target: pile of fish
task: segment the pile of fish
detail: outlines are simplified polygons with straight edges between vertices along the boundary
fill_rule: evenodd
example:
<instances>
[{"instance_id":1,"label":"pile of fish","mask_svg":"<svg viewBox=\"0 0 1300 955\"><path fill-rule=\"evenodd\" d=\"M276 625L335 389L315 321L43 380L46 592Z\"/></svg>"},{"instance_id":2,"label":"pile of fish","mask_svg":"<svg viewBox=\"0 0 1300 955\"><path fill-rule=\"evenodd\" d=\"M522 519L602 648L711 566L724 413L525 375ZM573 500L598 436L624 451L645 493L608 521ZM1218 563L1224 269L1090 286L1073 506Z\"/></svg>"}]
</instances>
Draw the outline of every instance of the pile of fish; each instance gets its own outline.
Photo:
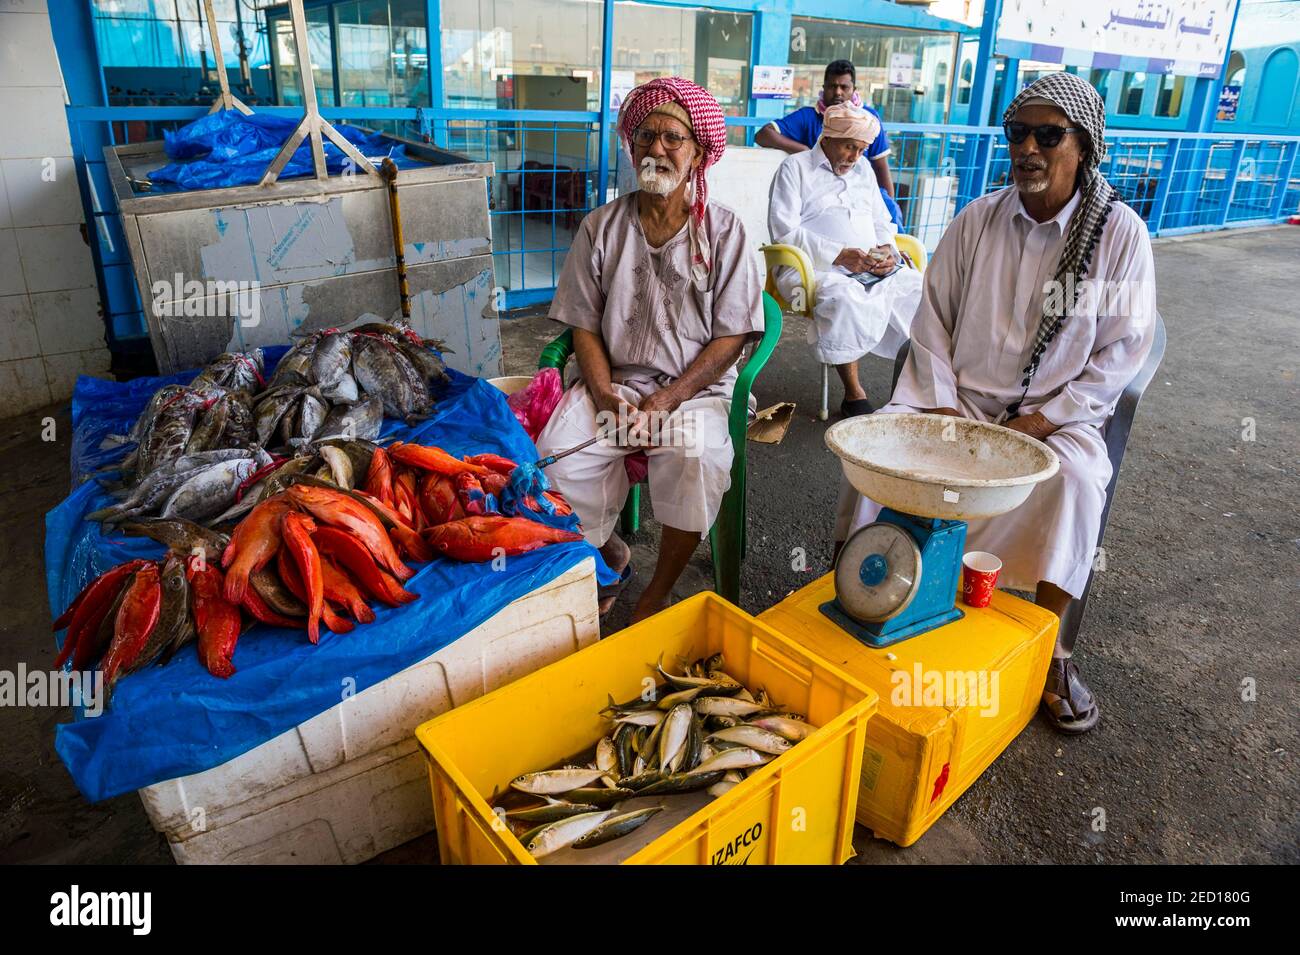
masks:
<instances>
[{"instance_id":1,"label":"pile of fish","mask_svg":"<svg viewBox=\"0 0 1300 955\"><path fill-rule=\"evenodd\" d=\"M120 464L121 482L103 482L120 500L87 516L109 524L152 515L181 518L212 525L238 515L229 511L241 499L250 481L265 474L271 464L319 453L318 445L341 440L378 438L385 415L410 422L428 416L434 407L433 393L448 380L443 362L430 348L442 348L442 342L421 339L407 326L372 322L347 332L331 329L311 335L291 348L267 383L262 349L220 355L188 385L167 385L157 390L126 436L110 436L109 444L134 442L137 448Z\"/></svg>"},{"instance_id":2,"label":"pile of fish","mask_svg":"<svg viewBox=\"0 0 1300 955\"><path fill-rule=\"evenodd\" d=\"M117 680L154 662L164 663L179 649L197 638L199 657L211 674L225 679L234 673L232 658L245 619L305 630L314 645L323 627L339 635L376 619L371 603L395 607L417 599L402 583L415 574L405 561L426 562L439 554L463 561L485 561L525 553L551 543L582 540L581 535L523 518L472 512L485 502L484 483L491 485L514 464L493 454L457 458L438 447L398 443L386 450L365 441L338 438L257 468L240 483L241 499L213 523L240 518L228 537L178 513L158 518L123 517L122 531L159 540L173 553L161 561L135 560L116 566L89 584L53 626L69 628L56 667L71 659L75 671L101 666L109 693ZM172 507L173 496L164 509L206 515L217 506L214 497L198 509ZM555 510L572 513L562 496L554 494ZM175 494L191 487L192 477Z\"/></svg>"},{"instance_id":3,"label":"pile of fish","mask_svg":"<svg viewBox=\"0 0 1300 955\"><path fill-rule=\"evenodd\" d=\"M662 809L662 805L619 811L620 804L633 799L706 791L713 797L721 796L749 775L817 730L802 715L785 712L760 688L753 694L724 670L722 654L693 662L681 676L663 669L662 658L653 667L664 680L649 697L622 704L611 703L600 713L612 721L611 732L599 741L590 764L524 774L511 781L512 792L499 800L507 823L533 858L541 858L564 848L586 849L617 839L641 827ZM540 803L516 807L519 792L542 799Z\"/></svg>"}]
</instances>

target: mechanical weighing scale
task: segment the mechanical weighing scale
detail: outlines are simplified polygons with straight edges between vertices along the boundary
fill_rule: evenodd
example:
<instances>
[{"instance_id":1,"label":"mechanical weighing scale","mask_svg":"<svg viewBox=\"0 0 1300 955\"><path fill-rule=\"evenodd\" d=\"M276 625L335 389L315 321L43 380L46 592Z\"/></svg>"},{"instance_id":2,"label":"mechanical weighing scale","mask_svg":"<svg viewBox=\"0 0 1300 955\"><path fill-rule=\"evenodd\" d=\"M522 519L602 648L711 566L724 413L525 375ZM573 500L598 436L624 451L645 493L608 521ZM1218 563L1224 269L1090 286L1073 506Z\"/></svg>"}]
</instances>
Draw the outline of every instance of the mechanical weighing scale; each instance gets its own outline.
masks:
<instances>
[{"instance_id":1,"label":"mechanical weighing scale","mask_svg":"<svg viewBox=\"0 0 1300 955\"><path fill-rule=\"evenodd\" d=\"M822 613L858 640L878 649L960 619L964 612L956 606L968 520L990 518L1021 505L1036 484L1054 475L1060 466L1056 454L1042 442L1008 428L964 418L930 414L875 414L842 420L826 431L826 444L840 459L846 478L860 493L883 506L875 522L858 529L846 542L834 566L835 598L821 605Z\"/></svg>"}]
</instances>

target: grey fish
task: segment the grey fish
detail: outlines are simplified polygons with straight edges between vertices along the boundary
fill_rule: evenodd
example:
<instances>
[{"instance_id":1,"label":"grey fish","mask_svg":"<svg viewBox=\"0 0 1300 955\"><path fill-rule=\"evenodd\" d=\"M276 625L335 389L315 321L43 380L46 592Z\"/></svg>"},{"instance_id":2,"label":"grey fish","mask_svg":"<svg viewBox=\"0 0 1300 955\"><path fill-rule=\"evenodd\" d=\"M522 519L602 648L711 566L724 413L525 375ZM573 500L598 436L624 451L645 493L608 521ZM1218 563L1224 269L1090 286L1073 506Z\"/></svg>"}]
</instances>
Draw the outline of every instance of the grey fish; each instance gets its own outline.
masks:
<instances>
[{"instance_id":1,"label":"grey fish","mask_svg":"<svg viewBox=\"0 0 1300 955\"><path fill-rule=\"evenodd\" d=\"M512 780L510 786L515 789L536 795L549 795L562 794L586 786L600 778L603 773L598 769L565 768L561 769L524 774Z\"/></svg>"},{"instance_id":2,"label":"grey fish","mask_svg":"<svg viewBox=\"0 0 1300 955\"><path fill-rule=\"evenodd\" d=\"M449 382L443 361L432 351L422 345L417 345L405 338L397 342L397 346L416 370L427 388L432 387L436 388Z\"/></svg>"},{"instance_id":3,"label":"grey fish","mask_svg":"<svg viewBox=\"0 0 1300 955\"><path fill-rule=\"evenodd\" d=\"M383 400L376 396L370 396L353 404L336 405L329 412L320 429L318 440L333 439L337 437L372 440L378 437L382 428L383 414Z\"/></svg>"},{"instance_id":4,"label":"grey fish","mask_svg":"<svg viewBox=\"0 0 1300 955\"><path fill-rule=\"evenodd\" d=\"M654 667L661 676L677 690L685 690L694 688L713 689L729 692L734 692L743 689L742 684L724 673L719 672L717 678L711 675L705 677L677 676L665 670L662 664L663 658L662 654Z\"/></svg>"},{"instance_id":5,"label":"grey fish","mask_svg":"<svg viewBox=\"0 0 1300 955\"><path fill-rule=\"evenodd\" d=\"M427 417L432 410L433 404L427 383L405 352L398 346L391 355L395 365L405 378L408 385L411 401L409 407L405 409L406 414L402 416L405 420L422 417Z\"/></svg>"},{"instance_id":6,"label":"grey fish","mask_svg":"<svg viewBox=\"0 0 1300 955\"><path fill-rule=\"evenodd\" d=\"M414 399L407 377L394 360L392 347L370 336L359 336L353 340L353 374L362 390L368 395L379 397L383 404L384 413L389 417L404 419L410 412Z\"/></svg>"},{"instance_id":7,"label":"grey fish","mask_svg":"<svg viewBox=\"0 0 1300 955\"><path fill-rule=\"evenodd\" d=\"M722 770L703 772L697 771L668 775L638 791L636 796L643 797L658 795L676 795L706 789L721 780L725 774Z\"/></svg>"},{"instance_id":8,"label":"grey fish","mask_svg":"<svg viewBox=\"0 0 1300 955\"><path fill-rule=\"evenodd\" d=\"M774 756L770 754L761 753L749 748L741 747L722 751L690 771L687 775L707 775L715 771L724 771L732 769L747 769L762 765L772 760Z\"/></svg>"},{"instance_id":9,"label":"grey fish","mask_svg":"<svg viewBox=\"0 0 1300 955\"><path fill-rule=\"evenodd\" d=\"M239 458L215 464L190 478L169 497L160 514L162 518L183 517L201 523L221 513L233 503L237 492L243 481L253 474L260 465L256 458Z\"/></svg>"},{"instance_id":10,"label":"grey fish","mask_svg":"<svg viewBox=\"0 0 1300 955\"><path fill-rule=\"evenodd\" d=\"M340 437L334 438L319 439L314 443L322 452L325 447L337 448L347 457L352 474L354 484L364 481L364 477L368 475L370 464L377 446L368 440L361 440Z\"/></svg>"},{"instance_id":11,"label":"grey fish","mask_svg":"<svg viewBox=\"0 0 1300 955\"><path fill-rule=\"evenodd\" d=\"M152 512L165 502L177 488L205 469L201 467L181 470L164 469L149 475L133 492L128 498L117 505L97 510L86 515L86 520L107 523L116 523L122 519Z\"/></svg>"},{"instance_id":12,"label":"grey fish","mask_svg":"<svg viewBox=\"0 0 1300 955\"><path fill-rule=\"evenodd\" d=\"M319 454L325 463L334 483L346 490L351 490L355 485L354 474L351 461L347 454L340 448L330 445L324 445L319 448Z\"/></svg>"},{"instance_id":13,"label":"grey fish","mask_svg":"<svg viewBox=\"0 0 1300 955\"><path fill-rule=\"evenodd\" d=\"M345 372L330 386L321 386L322 397L333 403L352 403L358 400L360 393L359 387L355 379L350 372Z\"/></svg>"},{"instance_id":14,"label":"grey fish","mask_svg":"<svg viewBox=\"0 0 1300 955\"><path fill-rule=\"evenodd\" d=\"M719 740L737 743L763 753L779 755L789 750L793 745L791 741L769 730L750 724L744 724L735 727L722 730L709 737L710 741Z\"/></svg>"},{"instance_id":15,"label":"grey fish","mask_svg":"<svg viewBox=\"0 0 1300 955\"><path fill-rule=\"evenodd\" d=\"M160 407L147 438L141 448L141 454L137 464L137 475L146 475L159 466L183 454L192 431L196 413L206 399L199 393L185 389L171 398Z\"/></svg>"},{"instance_id":16,"label":"grey fish","mask_svg":"<svg viewBox=\"0 0 1300 955\"><path fill-rule=\"evenodd\" d=\"M241 448L253 443L256 438L256 429L253 413L253 396L249 391L233 391L222 399L227 405L227 411L225 428L219 439L219 445L224 448Z\"/></svg>"},{"instance_id":17,"label":"grey fish","mask_svg":"<svg viewBox=\"0 0 1300 955\"><path fill-rule=\"evenodd\" d=\"M281 420L294 404L302 389L297 387L284 387L271 391L265 392L260 396L254 410L254 419L258 445L266 446L276 432Z\"/></svg>"},{"instance_id":18,"label":"grey fish","mask_svg":"<svg viewBox=\"0 0 1300 955\"><path fill-rule=\"evenodd\" d=\"M310 442L319 432L328 414L329 408L326 402L322 398L318 388L313 387L305 391L300 400L300 409L296 424L294 437L299 437Z\"/></svg>"},{"instance_id":19,"label":"grey fish","mask_svg":"<svg viewBox=\"0 0 1300 955\"><path fill-rule=\"evenodd\" d=\"M215 448L224 432L229 414L229 404L223 396L206 409L199 412L196 422L186 446L186 453L192 453Z\"/></svg>"},{"instance_id":20,"label":"grey fish","mask_svg":"<svg viewBox=\"0 0 1300 955\"><path fill-rule=\"evenodd\" d=\"M588 804L577 804L553 800L543 805L521 810L507 811L506 816L508 820L518 820L524 822L543 824L556 821L576 815L591 813L592 807Z\"/></svg>"},{"instance_id":21,"label":"grey fish","mask_svg":"<svg viewBox=\"0 0 1300 955\"><path fill-rule=\"evenodd\" d=\"M613 814L611 810L602 810L569 817L547 825L529 834L525 847L534 858L541 858L568 846L595 828Z\"/></svg>"},{"instance_id":22,"label":"grey fish","mask_svg":"<svg viewBox=\"0 0 1300 955\"><path fill-rule=\"evenodd\" d=\"M270 383L271 388L287 384L295 386L301 386L308 383L317 339L312 337L292 347L280 360Z\"/></svg>"},{"instance_id":23,"label":"grey fish","mask_svg":"<svg viewBox=\"0 0 1300 955\"><path fill-rule=\"evenodd\" d=\"M229 536L206 528L184 518L150 518L122 525L121 529L126 535L148 537L167 546L173 553L184 556L202 554L206 561L220 563L221 556L229 542Z\"/></svg>"},{"instance_id":24,"label":"grey fish","mask_svg":"<svg viewBox=\"0 0 1300 955\"><path fill-rule=\"evenodd\" d=\"M771 732L793 742L801 741L817 731L818 727L801 720L797 720L785 716L771 715L761 717L751 720L749 724Z\"/></svg>"},{"instance_id":25,"label":"grey fish","mask_svg":"<svg viewBox=\"0 0 1300 955\"><path fill-rule=\"evenodd\" d=\"M190 618L190 592L185 571L185 560L173 554L166 559L160 576L161 602L159 616L144 645L133 661L122 667L121 673L125 675L142 669L154 661L171 644Z\"/></svg>"},{"instance_id":26,"label":"grey fish","mask_svg":"<svg viewBox=\"0 0 1300 955\"><path fill-rule=\"evenodd\" d=\"M310 366L310 378L319 386L326 388L335 385L343 375L347 373L352 359L351 335L346 333L336 333L322 336L314 348Z\"/></svg>"},{"instance_id":27,"label":"grey fish","mask_svg":"<svg viewBox=\"0 0 1300 955\"><path fill-rule=\"evenodd\" d=\"M693 714L689 703L681 703L670 710L661 729L658 746L658 764L660 769L670 773L677 771L684 757L686 743L690 730Z\"/></svg>"},{"instance_id":28,"label":"grey fish","mask_svg":"<svg viewBox=\"0 0 1300 955\"><path fill-rule=\"evenodd\" d=\"M665 778L667 774L659 770L651 769L636 773L619 780L620 788L629 789L639 794L648 786Z\"/></svg>"},{"instance_id":29,"label":"grey fish","mask_svg":"<svg viewBox=\"0 0 1300 955\"><path fill-rule=\"evenodd\" d=\"M566 801L574 803L579 803L602 807L609 806L637 795L633 790L620 787L608 788L581 787L567 791L563 794Z\"/></svg>"},{"instance_id":30,"label":"grey fish","mask_svg":"<svg viewBox=\"0 0 1300 955\"><path fill-rule=\"evenodd\" d=\"M739 718L766 711L767 707L760 704L732 698L717 696L707 696L696 700L692 704L696 712L703 716L726 716Z\"/></svg>"},{"instance_id":31,"label":"grey fish","mask_svg":"<svg viewBox=\"0 0 1300 955\"><path fill-rule=\"evenodd\" d=\"M245 352L224 352L208 363L195 379L191 386L199 387L208 382L223 388L234 389L253 389L264 371L264 356L261 348L257 347Z\"/></svg>"},{"instance_id":32,"label":"grey fish","mask_svg":"<svg viewBox=\"0 0 1300 955\"><path fill-rule=\"evenodd\" d=\"M572 843L573 848L578 849L591 848L624 836L639 828L655 815L662 810L663 806L655 806L636 810L611 817Z\"/></svg>"},{"instance_id":33,"label":"grey fish","mask_svg":"<svg viewBox=\"0 0 1300 955\"><path fill-rule=\"evenodd\" d=\"M271 567L267 566L251 574L249 580L257 593L272 610L286 616L295 617L307 615L307 607L284 584L278 575Z\"/></svg>"}]
</instances>

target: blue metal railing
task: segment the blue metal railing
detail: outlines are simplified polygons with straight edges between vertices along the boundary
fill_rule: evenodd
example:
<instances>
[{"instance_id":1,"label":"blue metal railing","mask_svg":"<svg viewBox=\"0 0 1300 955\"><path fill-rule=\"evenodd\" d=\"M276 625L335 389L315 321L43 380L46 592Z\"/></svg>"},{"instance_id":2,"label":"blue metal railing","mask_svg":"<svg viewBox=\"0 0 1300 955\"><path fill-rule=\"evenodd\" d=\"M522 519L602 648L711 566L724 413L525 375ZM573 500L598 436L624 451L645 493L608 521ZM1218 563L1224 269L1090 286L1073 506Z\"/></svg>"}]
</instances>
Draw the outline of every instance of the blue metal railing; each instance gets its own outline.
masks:
<instances>
[{"instance_id":1,"label":"blue metal railing","mask_svg":"<svg viewBox=\"0 0 1300 955\"><path fill-rule=\"evenodd\" d=\"M548 301L580 219L615 192L624 156L615 139L613 113L602 127L599 112L530 110L377 108L341 107L320 110L327 118L398 129L474 160L494 162L497 171L489 186L496 276L508 310ZM1102 169L1124 200L1142 216L1154 236L1278 222L1300 209L1300 136L1119 131L1107 136L1108 155ZM970 200L1008 185L1011 168L1001 128L909 124L890 126L891 170L905 230L933 249L947 224ZM115 339L145 334L145 327L102 157L88 155L82 158L100 208L91 210L100 244L101 286ZM207 110L190 106L68 108L69 123L107 125L112 142L160 138L162 130L201 117ZM728 117L732 142L752 142L752 133L769 119ZM297 117L301 111L291 107L259 107L259 111Z\"/></svg>"}]
</instances>

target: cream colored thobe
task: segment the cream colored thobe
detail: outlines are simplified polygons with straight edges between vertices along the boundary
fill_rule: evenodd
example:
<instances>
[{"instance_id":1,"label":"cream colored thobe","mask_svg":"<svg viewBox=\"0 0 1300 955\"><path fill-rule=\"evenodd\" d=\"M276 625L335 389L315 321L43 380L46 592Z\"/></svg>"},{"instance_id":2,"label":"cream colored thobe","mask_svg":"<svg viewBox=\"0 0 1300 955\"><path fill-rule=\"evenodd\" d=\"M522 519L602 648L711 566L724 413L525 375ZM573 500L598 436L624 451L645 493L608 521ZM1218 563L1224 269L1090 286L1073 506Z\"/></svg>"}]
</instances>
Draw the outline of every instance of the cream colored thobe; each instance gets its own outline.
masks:
<instances>
[{"instance_id":1,"label":"cream colored thobe","mask_svg":"<svg viewBox=\"0 0 1300 955\"><path fill-rule=\"evenodd\" d=\"M993 552L1005 563L998 586L1032 591L1040 580L1050 582L1076 597L1081 596L1093 562L1111 469L1101 430L1126 385L1138 373L1153 343L1156 312L1153 258L1146 224L1135 211L1117 200L1097 243L1088 273L1089 293L1046 349L1019 413L1039 412L1060 428L1045 441L1061 459L1058 474L1037 486L1023 505L1007 514L969 524L966 549ZM997 422L1007 407L1021 397L1023 378L1045 303L1079 193L1051 220L1038 224L1025 212L1015 186L973 201L948 227L925 273L924 294L912 328L910 354L885 413L953 407L969 418ZM874 519L880 508L842 483L836 540Z\"/></svg>"},{"instance_id":2,"label":"cream colored thobe","mask_svg":"<svg viewBox=\"0 0 1300 955\"><path fill-rule=\"evenodd\" d=\"M892 359L905 340L921 294L921 274L905 267L867 289L833 261L847 247L866 251L878 245L890 245L898 255L893 237L896 232L869 161L862 157L847 175L837 175L820 144L810 150L787 157L774 177L769 198L769 229L773 242L798 246L811 258L815 275L813 318L807 336L819 361L830 364L849 364L871 352ZM778 289L787 301L792 301L799 278L794 269L782 268L776 276Z\"/></svg>"},{"instance_id":3,"label":"cream colored thobe","mask_svg":"<svg viewBox=\"0 0 1300 955\"><path fill-rule=\"evenodd\" d=\"M713 262L709 279L701 289L691 280L686 227L660 248L650 247L640 224L635 192L596 209L585 218L567 255L549 314L563 324L602 335L616 390L634 405L680 377L713 339L737 335L760 338L763 326L759 269L740 219L726 207L710 202L707 219ZM715 382L684 403L668 418L656 447L627 447L604 441L554 463L545 472L579 514L586 539L598 547L609 539L629 488L623 457L640 449L648 453L650 497L655 518L667 526L703 534L712 526L729 483L733 453L728 430L728 412L737 370L733 365ZM543 457L577 445L597 434L596 409L583 381L570 387L536 442Z\"/></svg>"}]
</instances>

